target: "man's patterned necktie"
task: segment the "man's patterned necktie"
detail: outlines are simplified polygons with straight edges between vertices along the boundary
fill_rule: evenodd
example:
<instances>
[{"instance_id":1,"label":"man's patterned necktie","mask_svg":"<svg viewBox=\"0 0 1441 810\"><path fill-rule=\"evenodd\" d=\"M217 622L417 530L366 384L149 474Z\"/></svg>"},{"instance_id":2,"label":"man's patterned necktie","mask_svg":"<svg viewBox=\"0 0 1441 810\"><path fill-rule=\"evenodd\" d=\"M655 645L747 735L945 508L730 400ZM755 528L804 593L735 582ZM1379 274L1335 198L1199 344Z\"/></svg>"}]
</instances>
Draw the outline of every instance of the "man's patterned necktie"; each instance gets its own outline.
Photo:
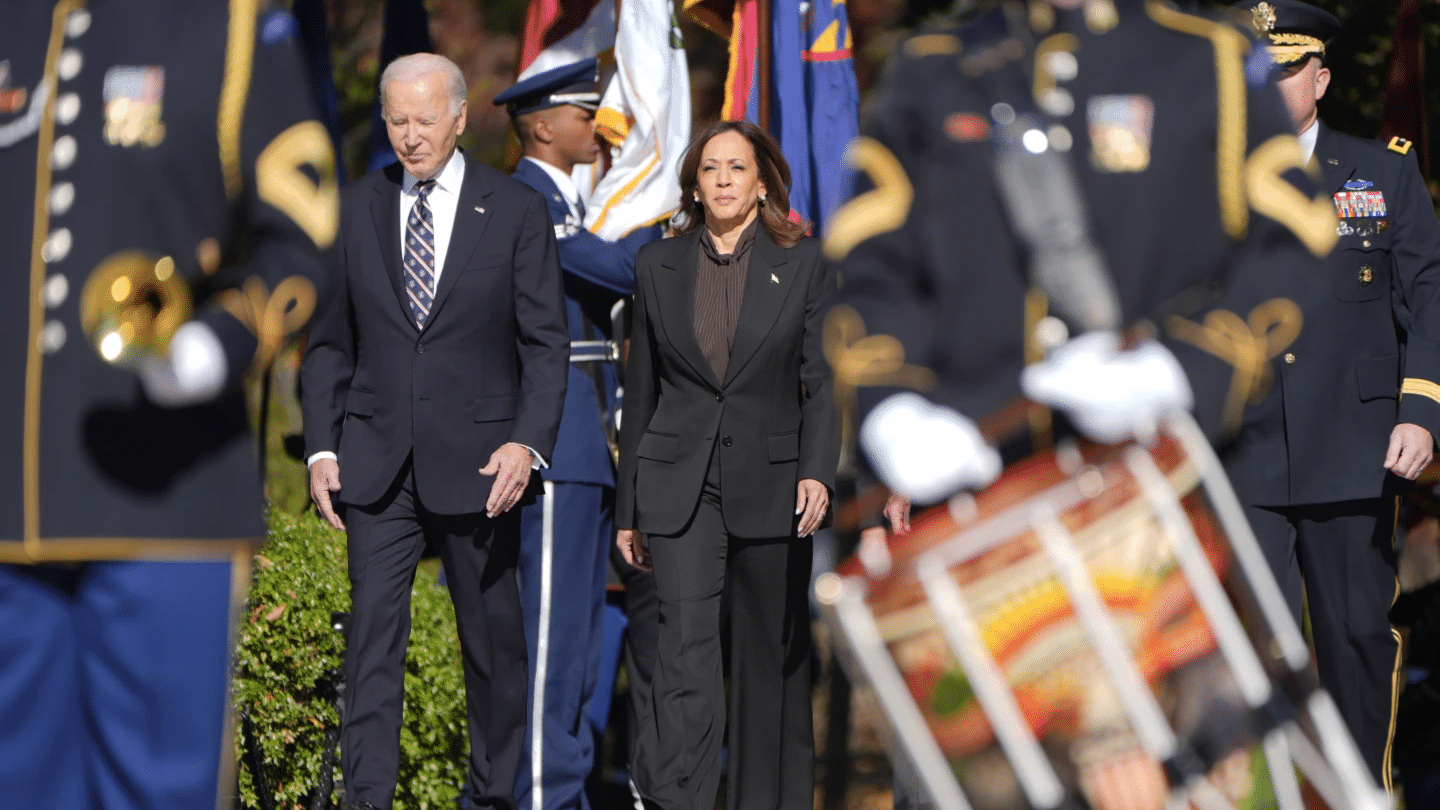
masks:
<instances>
[{"instance_id":1,"label":"man's patterned necktie","mask_svg":"<svg viewBox=\"0 0 1441 810\"><path fill-rule=\"evenodd\" d=\"M415 187L418 197L407 218L404 254L405 284L413 317L418 328L423 328L432 306L435 287L435 238L432 214L427 201L427 196L434 186L434 179L418 182Z\"/></svg>"}]
</instances>

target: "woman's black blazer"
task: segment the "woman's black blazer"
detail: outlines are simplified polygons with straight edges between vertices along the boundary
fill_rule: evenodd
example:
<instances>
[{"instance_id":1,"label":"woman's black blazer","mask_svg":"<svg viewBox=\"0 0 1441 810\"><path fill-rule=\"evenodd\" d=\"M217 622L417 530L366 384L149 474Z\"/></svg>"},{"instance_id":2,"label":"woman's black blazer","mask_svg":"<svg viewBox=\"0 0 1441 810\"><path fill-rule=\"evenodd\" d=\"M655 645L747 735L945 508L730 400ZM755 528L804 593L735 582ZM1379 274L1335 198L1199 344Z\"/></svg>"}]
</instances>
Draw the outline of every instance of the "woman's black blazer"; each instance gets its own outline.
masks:
<instances>
[{"instance_id":1,"label":"woman's black blazer","mask_svg":"<svg viewBox=\"0 0 1441 810\"><path fill-rule=\"evenodd\" d=\"M646 245L639 253L631 345L626 367L615 524L649 534L672 535L681 532L694 514L713 451L721 468L722 512L728 532L741 537L781 537L795 532L796 482L810 477L832 488L840 450L829 368L823 356L822 321L835 281L816 240L807 238L788 250L777 246L763 226L758 226L751 254L740 313L725 379L717 381L695 337L694 305L700 230Z\"/></svg>"}]
</instances>

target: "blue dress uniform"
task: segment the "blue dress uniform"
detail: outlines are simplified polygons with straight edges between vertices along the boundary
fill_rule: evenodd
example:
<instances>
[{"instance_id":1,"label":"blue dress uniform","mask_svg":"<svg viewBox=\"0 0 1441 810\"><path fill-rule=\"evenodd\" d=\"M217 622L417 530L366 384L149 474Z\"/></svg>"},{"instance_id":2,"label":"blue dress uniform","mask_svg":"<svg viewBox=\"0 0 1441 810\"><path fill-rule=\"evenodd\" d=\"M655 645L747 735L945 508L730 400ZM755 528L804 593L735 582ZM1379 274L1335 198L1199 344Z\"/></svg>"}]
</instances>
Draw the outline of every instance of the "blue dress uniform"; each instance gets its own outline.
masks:
<instances>
[{"instance_id":1,"label":"blue dress uniform","mask_svg":"<svg viewBox=\"0 0 1441 810\"><path fill-rule=\"evenodd\" d=\"M606 571L613 540L614 463L610 443L619 406L618 336L612 333L612 307L634 292L634 256L641 245L660 237L658 227L641 228L616 243L603 240L582 227L583 210L573 210L555 181L536 161L526 157L513 175L545 195L556 231L572 347L572 360L562 421L552 460L542 472L543 496L523 509L519 574L530 665L527 743L518 776L517 797L521 810L553 810L589 807L584 788L603 728L592 727L584 712L595 691L601 662ZM497 95L495 104L505 104L512 116L569 103L593 110L599 101L594 58L538 74Z\"/></svg>"},{"instance_id":2,"label":"blue dress uniform","mask_svg":"<svg viewBox=\"0 0 1441 810\"><path fill-rule=\"evenodd\" d=\"M1312 190L1276 93L1246 36L1231 26L1148 0L1078 3L1071 11L1036 2L1020 20L995 7L960 25L938 25L903 40L892 57L854 151L859 175L857 194L835 217L826 241L827 253L839 260L840 289L827 321L827 352L836 376L837 396L857 411L848 420L857 425L883 400L909 388L978 422L1019 398L1021 371L1056 343L1054 306L1027 276L1027 250L1007 219L1005 199L993 172L993 130L1017 109L987 97L1007 69L1028 77L1015 85L1026 104L1045 114L1044 146L1068 153L1095 246L1104 254L1125 325L1149 321L1190 378L1198 424L1218 439L1236 434L1247 406L1264 398L1271 352L1284 351L1300 327L1296 282L1314 276L1336 238L1330 213L1311 206L1281 212L1247 189L1306 202ZM1040 406L1032 406L1029 431L1004 439L997 448L1007 465L1048 446L1066 426ZM899 783L896 807L916 807L918 789Z\"/></svg>"},{"instance_id":3,"label":"blue dress uniform","mask_svg":"<svg viewBox=\"0 0 1441 810\"><path fill-rule=\"evenodd\" d=\"M227 692L234 618L249 578L249 559L265 532L257 463L239 378L254 363L265 363L312 310L337 220L333 155L324 129L314 118L287 13L264 12L254 0L196 4L185 0L36 0L8 4L0 36L0 174L7 189L0 239L8 270L0 279L0 559L0 794L8 806L43 809L212 808L234 774ZM229 378L223 392L204 404L167 410L147 401L134 370L104 361L82 327L82 319L135 301L135 290L161 300L140 275L110 275L115 268L145 268L159 287L192 292L195 319L210 327L224 351ZM136 324L96 333L101 350L115 356Z\"/></svg>"},{"instance_id":4,"label":"blue dress uniform","mask_svg":"<svg viewBox=\"0 0 1441 810\"><path fill-rule=\"evenodd\" d=\"M1399 640L1386 617L1397 592L1393 537L1399 491L1410 484L1383 468L1393 428L1402 423L1421 425L1435 438L1438 430L1437 220L1410 142L1397 138L1388 143L1350 137L1317 122L1314 156L1321 192L1333 200L1339 242L1309 283L1315 294L1304 300L1306 328L1277 364L1279 397L1273 408L1257 411L1227 463L1257 535L1298 618L1301 614L1303 582L1321 683L1330 691L1377 780L1390 787L1390 749L1400 658ZM1323 55L1325 41L1341 29L1331 15L1302 2L1244 3L1280 66Z\"/></svg>"},{"instance_id":5,"label":"blue dress uniform","mask_svg":"<svg viewBox=\"0 0 1441 810\"><path fill-rule=\"evenodd\" d=\"M841 260L838 306L831 311L828 350L842 395L854 391L861 419L886 397L910 387L978 422L1021 396L1021 369L1042 357L1047 301L1027 278L1024 247L1012 231L991 168L993 114L979 88L984 75L1011 61L1009 41L1030 37L1047 44L1021 57L1036 74L1033 93L1052 106L1047 141L1069 150L1097 247L1105 253L1125 325L1149 320L1190 377L1198 423L1212 436L1234 435L1246 405L1264 393L1268 332L1293 336L1300 327L1297 305L1285 296L1337 239L1326 211L1270 212L1245 192L1248 184L1303 199L1310 189L1296 144L1265 73L1244 70L1252 44L1235 28L1152 1L1122 0L1069 11L1048 6L1017 24L997 8L965 24L925 30L900 43L855 151L859 172L857 195L838 215L826 240L827 253ZM1007 463L1050 443L1050 415L1035 412L1031 431L999 447ZM1235 333L1205 328L1215 322L1242 324ZM1278 159L1255 160L1262 147Z\"/></svg>"}]
</instances>

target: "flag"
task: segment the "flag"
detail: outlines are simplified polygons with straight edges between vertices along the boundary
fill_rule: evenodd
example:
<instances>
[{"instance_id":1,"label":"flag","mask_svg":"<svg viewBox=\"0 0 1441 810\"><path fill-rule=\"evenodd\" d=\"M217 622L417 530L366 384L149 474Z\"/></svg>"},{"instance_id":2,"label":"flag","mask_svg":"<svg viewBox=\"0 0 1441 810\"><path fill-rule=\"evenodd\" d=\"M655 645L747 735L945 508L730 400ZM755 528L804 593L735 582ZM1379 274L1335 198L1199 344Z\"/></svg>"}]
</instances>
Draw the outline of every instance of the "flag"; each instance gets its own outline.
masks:
<instances>
[{"instance_id":1,"label":"flag","mask_svg":"<svg viewBox=\"0 0 1441 810\"><path fill-rule=\"evenodd\" d=\"M341 155L340 127L337 96L331 59L326 6L324 0L296 0L291 11L297 22L299 38L305 53L307 70L311 80L312 92L319 118L328 131L338 162Z\"/></svg>"},{"instance_id":2,"label":"flag","mask_svg":"<svg viewBox=\"0 0 1441 810\"><path fill-rule=\"evenodd\" d=\"M747 119L756 122L759 117L758 69L763 65L759 58L761 25L766 13L767 0L685 0L684 7L687 14L701 26L730 41L728 65L721 116L725 120Z\"/></svg>"},{"instance_id":3,"label":"flag","mask_svg":"<svg viewBox=\"0 0 1441 810\"><path fill-rule=\"evenodd\" d=\"M852 42L844 0L686 0L685 11L700 24L731 41L722 117L729 120L744 118L766 129L779 144L793 173L789 199L793 214L822 231L842 201L848 172L843 163L844 149L859 132L859 96L852 59ZM766 48L761 48L761 25L770 38Z\"/></svg>"},{"instance_id":4,"label":"flag","mask_svg":"<svg viewBox=\"0 0 1441 810\"><path fill-rule=\"evenodd\" d=\"M847 147L859 134L859 93L854 68L851 33L845 0L815 0L802 12L805 49L801 53L805 92L805 111L809 114L808 160L803 164L798 162L801 156L787 154L793 173L808 178L807 198L801 198L793 191L792 204L804 218L815 223L822 232L842 203L850 185L843 157Z\"/></svg>"},{"instance_id":5,"label":"flag","mask_svg":"<svg viewBox=\"0 0 1441 810\"><path fill-rule=\"evenodd\" d=\"M593 57L600 57L603 63L609 61L607 54L613 47L616 36L616 0L532 0L527 9L520 47L518 82L544 71Z\"/></svg>"},{"instance_id":6,"label":"flag","mask_svg":"<svg viewBox=\"0 0 1441 810\"><path fill-rule=\"evenodd\" d=\"M423 0L386 0L384 24L378 65L376 94L373 106L369 158L366 171L374 171L395 162L396 158L390 143L382 115L379 78L386 66L397 58L408 54L434 52L429 30L428 17Z\"/></svg>"},{"instance_id":7,"label":"flag","mask_svg":"<svg viewBox=\"0 0 1441 810\"><path fill-rule=\"evenodd\" d=\"M620 7L615 38L615 73L606 89L596 116L597 130L616 150L609 170L598 182L587 205L587 228L603 238L614 241L637 229L668 217L679 206L678 162L689 141L691 113L687 62L681 36L669 0L624 0Z\"/></svg>"}]
</instances>

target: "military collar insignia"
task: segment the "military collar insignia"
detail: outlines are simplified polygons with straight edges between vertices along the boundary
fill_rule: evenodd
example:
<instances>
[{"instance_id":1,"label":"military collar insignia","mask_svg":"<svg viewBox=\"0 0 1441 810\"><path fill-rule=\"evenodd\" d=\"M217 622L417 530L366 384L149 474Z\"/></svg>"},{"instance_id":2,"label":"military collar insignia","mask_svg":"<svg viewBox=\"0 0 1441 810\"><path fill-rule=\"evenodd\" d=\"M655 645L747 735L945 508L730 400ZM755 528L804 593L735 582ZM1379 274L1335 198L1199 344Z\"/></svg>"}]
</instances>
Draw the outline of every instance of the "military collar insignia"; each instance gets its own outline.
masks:
<instances>
[{"instance_id":1,"label":"military collar insignia","mask_svg":"<svg viewBox=\"0 0 1441 810\"><path fill-rule=\"evenodd\" d=\"M1261 2L1252 8L1252 25L1258 35L1264 35L1272 31L1277 21L1275 9L1268 2Z\"/></svg>"},{"instance_id":2,"label":"military collar insignia","mask_svg":"<svg viewBox=\"0 0 1441 810\"><path fill-rule=\"evenodd\" d=\"M1372 182L1362 179L1358 179L1349 181L1344 184L1344 188L1349 191L1358 191L1370 188L1374 185Z\"/></svg>"}]
</instances>

